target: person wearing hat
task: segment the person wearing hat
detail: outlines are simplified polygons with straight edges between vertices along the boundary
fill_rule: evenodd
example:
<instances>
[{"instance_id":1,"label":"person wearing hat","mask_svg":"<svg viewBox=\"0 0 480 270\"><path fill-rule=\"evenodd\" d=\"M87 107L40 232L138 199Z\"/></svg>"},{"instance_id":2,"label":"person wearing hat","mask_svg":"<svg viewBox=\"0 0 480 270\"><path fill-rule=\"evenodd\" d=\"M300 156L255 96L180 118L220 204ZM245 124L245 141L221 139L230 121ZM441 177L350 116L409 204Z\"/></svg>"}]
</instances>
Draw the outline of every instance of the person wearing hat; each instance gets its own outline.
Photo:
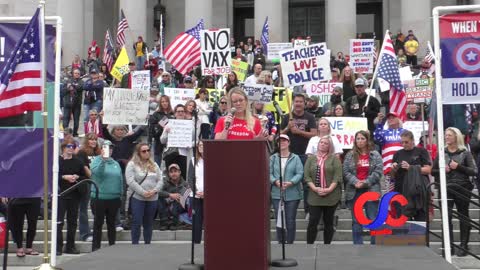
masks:
<instances>
[{"instance_id":1,"label":"person wearing hat","mask_svg":"<svg viewBox=\"0 0 480 270\"><path fill-rule=\"evenodd\" d=\"M147 58L147 62L146 60L143 67L144 70L149 70L150 72L150 81L152 81L154 77L156 77L158 70L158 65L157 61L153 56L152 54L148 54Z\"/></svg>"},{"instance_id":2,"label":"person wearing hat","mask_svg":"<svg viewBox=\"0 0 480 270\"><path fill-rule=\"evenodd\" d=\"M324 105L322 109L322 113L327 116L335 116L335 114L334 110L337 105L340 104L344 107L345 107L345 102L342 101L343 89L342 87L338 86L336 86L333 90L332 94L330 97L330 102L329 102Z\"/></svg>"},{"instance_id":3,"label":"person wearing hat","mask_svg":"<svg viewBox=\"0 0 480 270\"><path fill-rule=\"evenodd\" d=\"M380 104L376 97L372 96L369 100L369 102L367 105L366 103L368 96L366 92L366 83L364 79L360 78L355 80L355 89L356 95L353 96L347 99L345 108L346 110L346 115L353 117L366 117L368 122L368 129L372 134L375 128L373 122L376 117L380 111Z\"/></svg>"},{"instance_id":4,"label":"person wearing hat","mask_svg":"<svg viewBox=\"0 0 480 270\"><path fill-rule=\"evenodd\" d=\"M194 82L192 77L187 75L184 78L184 82L183 87L178 86L180 87L178 88L185 88L192 89L196 88L194 86Z\"/></svg>"},{"instance_id":5,"label":"person wearing hat","mask_svg":"<svg viewBox=\"0 0 480 270\"><path fill-rule=\"evenodd\" d=\"M281 134L278 139L280 140L280 153L273 154L270 158L270 182L272 185L271 191L272 203L275 210L274 212L277 219L279 218L278 213L281 193L284 195L286 234L285 242L292 245L295 239L296 227L296 215L299 203L303 196L301 182L303 178L303 165L299 156L289 151L290 139L287 134ZM281 241L281 235L282 231L277 227L276 231L277 241ZM280 184L280 172L282 172L282 187Z\"/></svg>"},{"instance_id":6,"label":"person wearing hat","mask_svg":"<svg viewBox=\"0 0 480 270\"><path fill-rule=\"evenodd\" d=\"M322 115L322 107L319 106L319 96L313 95L306 99L307 103L306 104L306 111L310 113L314 116L316 120L319 119Z\"/></svg>"},{"instance_id":7,"label":"person wearing hat","mask_svg":"<svg viewBox=\"0 0 480 270\"><path fill-rule=\"evenodd\" d=\"M402 122L397 114L393 112L389 112L386 116L382 113L378 113L377 119L374 121L378 123L374 132L374 137L375 143L381 147L382 156L384 163L383 172L385 176L386 186L388 191L393 190L394 184L394 180L390 177L390 173L392 162L392 158L394 153L402 149L403 149L401 141L401 134L406 130L402 128L403 123ZM384 130L385 122L385 118L387 123L387 128Z\"/></svg>"},{"instance_id":8,"label":"person wearing hat","mask_svg":"<svg viewBox=\"0 0 480 270\"><path fill-rule=\"evenodd\" d=\"M182 197L189 187L188 183L184 179L181 174L180 165L173 163L168 166L168 176L161 190L158 194L159 198L159 207L158 211L162 222L161 227L167 229L165 228L167 225L170 230L174 230L182 228L185 224L181 224L180 218L181 214L186 212L186 209L180 203L180 198ZM166 217L166 219L162 219L162 217Z\"/></svg>"},{"instance_id":9,"label":"person wearing hat","mask_svg":"<svg viewBox=\"0 0 480 270\"><path fill-rule=\"evenodd\" d=\"M160 78L156 79L158 80L159 90L161 95L164 95L165 93L164 88L176 88L176 86L172 78L172 76L168 71L167 73L166 71L162 73Z\"/></svg>"},{"instance_id":10,"label":"person wearing hat","mask_svg":"<svg viewBox=\"0 0 480 270\"><path fill-rule=\"evenodd\" d=\"M113 156L114 144L109 140L105 140L102 147L101 154L95 157L91 162L92 180L98 185L98 200L96 197L96 187L92 186L90 195L91 197L91 209L94 209L93 242L92 247L92 251L100 249L101 245L103 223L106 217L108 239L109 245L114 245L116 240L116 219L117 213L121 206L121 199L124 189L123 173L120 164L111 157Z\"/></svg>"},{"instance_id":11,"label":"person wearing hat","mask_svg":"<svg viewBox=\"0 0 480 270\"><path fill-rule=\"evenodd\" d=\"M124 75L123 76L120 83L120 87L122 88L126 88L131 89L132 87L132 75L135 70L136 72L136 66L135 62L129 62L128 67L129 69L129 73Z\"/></svg>"},{"instance_id":12,"label":"person wearing hat","mask_svg":"<svg viewBox=\"0 0 480 270\"><path fill-rule=\"evenodd\" d=\"M98 112L102 111L103 107L103 99L104 81L99 78L98 70L90 70L90 79L85 82L84 87L84 104L83 108L85 116L84 118L84 122L89 122L89 117L88 112L94 108Z\"/></svg>"}]
</instances>

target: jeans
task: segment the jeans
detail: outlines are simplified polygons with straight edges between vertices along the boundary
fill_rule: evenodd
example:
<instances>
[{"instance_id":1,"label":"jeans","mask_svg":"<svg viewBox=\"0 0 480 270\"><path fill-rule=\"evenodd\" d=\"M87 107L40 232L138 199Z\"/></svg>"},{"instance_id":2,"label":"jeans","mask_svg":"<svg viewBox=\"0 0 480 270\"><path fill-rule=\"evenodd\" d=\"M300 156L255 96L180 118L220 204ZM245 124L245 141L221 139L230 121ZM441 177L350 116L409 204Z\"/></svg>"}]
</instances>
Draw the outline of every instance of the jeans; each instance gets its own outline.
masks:
<instances>
[{"instance_id":1,"label":"jeans","mask_svg":"<svg viewBox=\"0 0 480 270\"><path fill-rule=\"evenodd\" d=\"M185 212L186 212L186 210L182 208L182 206L176 201L171 201L171 199L167 198L159 198L158 203L158 214L161 221L167 220L171 220L175 223L178 223L179 219L179 215Z\"/></svg>"},{"instance_id":2,"label":"jeans","mask_svg":"<svg viewBox=\"0 0 480 270\"><path fill-rule=\"evenodd\" d=\"M136 59L136 69L139 70L143 70L144 68L145 56L138 56L134 59Z\"/></svg>"},{"instance_id":3,"label":"jeans","mask_svg":"<svg viewBox=\"0 0 480 270\"><path fill-rule=\"evenodd\" d=\"M285 227L287 231L286 234L285 243L289 244L293 244L295 239L296 229L296 215L298 207L300 200L294 200L292 201L285 201L284 207L285 213ZM278 208L280 200L278 199L272 199L275 214L275 218L278 219ZM281 244L282 236L282 232L281 228L276 228L277 241Z\"/></svg>"},{"instance_id":4,"label":"jeans","mask_svg":"<svg viewBox=\"0 0 480 270\"><path fill-rule=\"evenodd\" d=\"M353 208L355 203L359 196L368 191L368 189L357 189L353 199L347 201L347 207L351 209L352 215L352 228L353 244L358 245L363 245L363 235L362 237L363 230L363 226L358 223L354 215ZM378 210L378 205L379 205L378 201L367 201L364 206L365 213L367 218L371 220L374 220L377 214ZM375 244L375 236L372 236L370 241L372 245Z\"/></svg>"},{"instance_id":5,"label":"jeans","mask_svg":"<svg viewBox=\"0 0 480 270\"><path fill-rule=\"evenodd\" d=\"M103 100L97 100L96 102L89 104L85 104L83 105L84 115L84 122L88 122L89 118L89 112L92 108L93 109L97 110L98 114L103 108Z\"/></svg>"},{"instance_id":6,"label":"jeans","mask_svg":"<svg viewBox=\"0 0 480 270\"><path fill-rule=\"evenodd\" d=\"M91 209L93 210L95 218L94 219L93 239L92 252L101 248L102 228L106 217L107 231L109 245L114 245L116 241L115 216L122 201L118 198L119 199L101 200L91 200Z\"/></svg>"},{"instance_id":7,"label":"jeans","mask_svg":"<svg viewBox=\"0 0 480 270\"><path fill-rule=\"evenodd\" d=\"M131 230L132 244L138 244L139 242L141 230L141 226L143 226L143 235L145 244L150 244L152 238L153 224L154 218L157 208L157 201L143 201L132 197L130 204L131 209L132 213L132 221Z\"/></svg>"},{"instance_id":8,"label":"jeans","mask_svg":"<svg viewBox=\"0 0 480 270\"><path fill-rule=\"evenodd\" d=\"M79 123L80 116L81 112L81 105L79 104L77 105L72 106L74 107L64 107L63 110L63 126L65 130L69 127L70 119L70 115L73 114L73 123L74 121L73 128L73 134L74 136L78 135ZM88 116L88 111L87 113L87 118Z\"/></svg>"},{"instance_id":9,"label":"jeans","mask_svg":"<svg viewBox=\"0 0 480 270\"><path fill-rule=\"evenodd\" d=\"M88 217L88 209L90 198L90 192L81 195L83 196L80 198L79 211L79 227L80 239L84 240L85 241L87 237L92 236L92 235L89 224Z\"/></svg>"},{"instance_id":10,"label":"jeans","mask_svg":"<svg viewBox=\"0 0 480 270\"><path fill-rule=\"evenodd\" d=\"M65 216L66 214L67 222L66 247L67 250L71 249L75 247L75 237L77 228L77 224L79 207L79 200L75 198L70 199L66 199L60 198L58 202L58 212L57 231L59 232L57 238L57 250L61 251L63 247L63 233L62 233L64 222Z\"/></svg>"},{"instance_id":11,"label":"jeans","mask_svg":"<svg viewBox=\"0 0 480 270\"><path fill-rule=\"evenodd\" d=\"M315 242L317 235L317 227L319 223L321 217L323 216L324 226L324 244L330 244L333 238L334 232L334 217L335 211L338 205L336 204L332 206L310 206L310 211L309 209L310 216L307 229L307 244L312 244Z\"/></svg>"}]
</instances>

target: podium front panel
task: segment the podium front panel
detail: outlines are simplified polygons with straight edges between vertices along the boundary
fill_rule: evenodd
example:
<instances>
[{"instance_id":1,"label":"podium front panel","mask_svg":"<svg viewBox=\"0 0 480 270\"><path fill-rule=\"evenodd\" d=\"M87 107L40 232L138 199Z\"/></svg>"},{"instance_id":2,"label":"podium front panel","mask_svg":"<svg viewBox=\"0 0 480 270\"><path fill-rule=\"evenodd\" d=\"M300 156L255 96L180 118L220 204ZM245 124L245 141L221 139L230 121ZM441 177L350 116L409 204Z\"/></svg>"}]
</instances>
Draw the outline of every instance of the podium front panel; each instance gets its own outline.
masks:
<instances>
[{"instance_id":1,"label":"podium front panel","mask_svg":"<svg viewBox=\"0 0 480 270\"><path fill-rule=\"evenodd\" d=\"M215 140L213 141L204 141L204 164L205 168L204 189L205 193L204 206L205 236L205 268L209 270L267 270L269 266L270 242L270 218L269 214L270 204L269 159L265 141L249 141Z\"/></svg>"}]
</instances>

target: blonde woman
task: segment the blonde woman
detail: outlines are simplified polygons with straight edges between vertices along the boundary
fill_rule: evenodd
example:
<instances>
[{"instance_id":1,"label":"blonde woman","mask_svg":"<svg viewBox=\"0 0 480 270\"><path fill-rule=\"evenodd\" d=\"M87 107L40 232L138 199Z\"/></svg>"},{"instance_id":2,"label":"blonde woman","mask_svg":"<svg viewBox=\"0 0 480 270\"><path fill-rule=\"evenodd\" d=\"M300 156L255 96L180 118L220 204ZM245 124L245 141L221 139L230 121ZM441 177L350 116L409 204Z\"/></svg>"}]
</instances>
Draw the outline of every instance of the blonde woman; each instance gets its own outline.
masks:
<instances>
[{"instance_id":1,"label":"blonde woman","mask_svg":"<svg viewBox=\"0 0 480 270\"><path fill-rule=\"evenodd\" d=\"M271 85L273 84L272 75L270 71L266 70L262 71L257 79L257 84L262 84Z\"/></svg>"},{"instance_id":2,"label":"blonde woman","mask_svg":"<svg viewBox=\"0 0 480 270\"><path fill-rule=\"evenodd\" d=\"M157 209L158 192L161 190L163 185L162 174L157 164L153 161L149 145L145 143L141 143L137 145L131 160L127 165L125 174L127 183L129 187L127 198L131 198L130 204L132 215L132 223L131 230L132 244L138 244L142 225L144 230L143 233L145 244L150 244L152 238L153 224L154 217Z\"/></svg>"},{"instance_id":3,"label":"blonde woman","mask_svg":"<svg viewBox=\"0 0 480 270\"><path fill-rule=\"evenodd\" d=\"M215 128L215 139L242 139L247 140L256 138L260 138L264 139L268 137L268 130L262 129L260 120L253 116L249 108L248 97L241 88L235 87L228 93L227 100L229 111L235 109L233 114L230 113L226 116L222 117L219 119Z\"/></svg>"}]
</instances>

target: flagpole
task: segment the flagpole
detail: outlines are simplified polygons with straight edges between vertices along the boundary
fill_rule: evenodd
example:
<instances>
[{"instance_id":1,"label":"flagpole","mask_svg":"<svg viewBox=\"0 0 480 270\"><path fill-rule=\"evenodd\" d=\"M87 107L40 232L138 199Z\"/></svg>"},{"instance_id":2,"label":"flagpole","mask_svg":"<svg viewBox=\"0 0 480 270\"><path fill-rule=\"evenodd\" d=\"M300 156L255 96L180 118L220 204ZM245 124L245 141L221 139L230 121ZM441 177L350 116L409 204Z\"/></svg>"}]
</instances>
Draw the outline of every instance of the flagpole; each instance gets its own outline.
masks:
<instances>
[{"instance_id":1,"label":"flagpole","mask_svg":"<svg viewBox=\"0 0 480 270\"><path fill-rule=\"evenodd\" d=\"M40 56L41 68L41 88L43 95L43 111L42 115L43 119L43 190L43 207L44 233L43 240L44 238L43 253L44 255L42 264L34 269L44 270L51 269L56 269L50 265L49 261L48 238L48 185L49 181L48 174L48 94L45 88L46 76L45 72L46 68L45 61L45 12L44 13L45 5L45 0L39 0L39 10L40 8L39 17L40 22L39 25Z\"/></svg>"},{"instance_id":2,"label":"flagpole","mask_svg":"<svg viewBox=\"0 0 480 270\"><path fill-rule=\"evenodd\" d=\"M368 91L367 95L367 99L364 107L367 107L369 102L370 96L371 96L370 93L372 89L372 87L378 75L378 68L379 64L381 61L383 52L384 44L382 44L380 52L378 56L377 61L373 75L372 79L369 86L367 90ZM385 35L388 35L389 30L386 30ZM365 113L363 110L362 116L365 117ZM385 38L384 39L385 41Z\"/></svg>"}]
</instances>

